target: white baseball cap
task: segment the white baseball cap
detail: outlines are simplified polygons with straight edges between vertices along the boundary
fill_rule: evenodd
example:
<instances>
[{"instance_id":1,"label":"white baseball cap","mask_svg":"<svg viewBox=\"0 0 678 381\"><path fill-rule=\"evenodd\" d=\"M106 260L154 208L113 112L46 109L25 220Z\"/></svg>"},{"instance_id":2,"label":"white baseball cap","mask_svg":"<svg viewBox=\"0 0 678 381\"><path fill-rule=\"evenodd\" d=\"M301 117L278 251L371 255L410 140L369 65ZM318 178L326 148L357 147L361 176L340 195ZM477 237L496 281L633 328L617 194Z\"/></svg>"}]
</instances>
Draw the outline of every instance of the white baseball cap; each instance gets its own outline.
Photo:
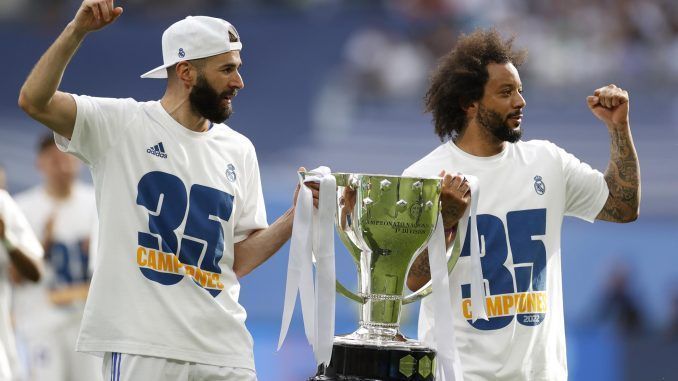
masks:
<instances>
[{"instance_id":1,"label":"white baseball cap","mask_svg":"<svg viewBox=\"0 0 678 381\"><path fill-rule=\"evenodd\" d=\"M242 43L234 26L227 21L217 18L205 16L189 16L173 24L164 31L162 38L163 65L153 69L141 75L141 78L167 78L167 68L172 66L179 62L208 57L231 51L242 50ZM237 42L230 42L229 33L236 37Z\"/></svg>"}]
</instances>

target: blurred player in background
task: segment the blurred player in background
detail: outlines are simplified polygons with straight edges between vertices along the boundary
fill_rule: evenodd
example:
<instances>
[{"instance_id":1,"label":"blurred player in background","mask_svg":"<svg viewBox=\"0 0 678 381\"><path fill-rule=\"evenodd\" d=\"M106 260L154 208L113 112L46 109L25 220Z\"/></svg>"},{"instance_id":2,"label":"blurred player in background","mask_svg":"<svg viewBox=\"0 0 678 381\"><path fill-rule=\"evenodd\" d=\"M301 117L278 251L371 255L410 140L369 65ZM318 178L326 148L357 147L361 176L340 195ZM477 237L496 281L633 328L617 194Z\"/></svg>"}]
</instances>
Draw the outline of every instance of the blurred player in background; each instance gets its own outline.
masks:
<instances>
[{"instance_id":1,"label":"blurred player in background","mask_svg":"<svg viewBox=\"0 0 678 381\"><path fill-rule=\"evenodd\" d=\"M465 190L463 177L450 175L460 173L476 176L479 180L478 229L482 244L482 271L485 282L488 319L472 321L470 291L470 265L467 239L458 263L450 275L456 337L465 380L498 380L565 381L568 377L566 355L560 256L560 233L564 216L573 216L588 221L632 222L638 217L640 198L640 171L629 123L629 94L613 84L599 88L584 100L591 111L606 127L610 136L610 161L605 174L593 169L551 142L540 140L521 141L523 111L527 103L522 95L523 87L517 68L524 60L524 52L513 50L513 39L503 40L496 30L478 30L460 38L454 50L444 57L433 75L426 99L426 107L433 115L436 133L445 143L404 171L406 176L436 176L443 170L448 173L443 181L454 188ZM467 192L449 192L441 196L445 230L451 236L455 234L455 226L469 200ZM408 287L418 290L430 277L427 255L421 255L414 263L408 277ZM420 314L419 335L426 342L435 342L431 332L432 314L429 301L423 301Z\"/></svg>"},{"instance_id":2,"label":"blurred player in background","mask_svg":"<svg viewBox=\"0 0 678 381\"><path fill-rule=\"evenodd\" d=\"M188 17L173 24L164 32L162 40L163 64L141 76L145 78L167 78L166 92L160 101L138 102L132 99L113 99L71 95L57 90L67 65L87 35L114 22L122 13L122 8L115 7L112 0L85 0L68 26L38 62L22 87L18 103L29 115L53 130L60 148L82 159L91 169L95 185L100 229L97 260L77 345L79 352L105 353L103 369L105 379L137 381L208 379L242 381L255 380L252 338L245 326L246 311L238 302L239 280L270 257L291 237L293 208L268 227L256 153L249 139L222 123L232 114L232 101L244 86L240 73L242 42L235 28L225 20L202 16Z\"/></svg>"},{"instance_id":3,"label":"blurred player in background","mask_svg":"<svg viewBox=\"0 0 678 381\"><path fill-rule=\"evenodd\" d=\"M31 282L38 282L42 274L41 260L43 253L41 245L20 209L4 188L5 184L5 176L4 169L0 166L0 380L20 380L20 369L12 327L10 313L11 298L10 265L14 268L16 273Z\"/></svg>"},{"instance_id":4,"label":"blurred player in background","mask_svg":"<svg viewBox=\"0 0 678 381\"><path fill-rule=\"evenodd\" d=\"M26 216L32 228L41 239L45 253L46 275L41 283L33 285L22 282L17 284L13 303L17 337L23 349L27 379L31 381L53 380L58 381L87 381L100 379L101 359L75 352L76 340L90 284L89 260L90 256L90 234L96 224L96 210L94 192L92 187L77 180L80 168L77 158L62 152L55 146L53 134L43 136L38 145L36 165L43 179L43 183L16 196L17 203Z\"/></svg>"}]
</instances>

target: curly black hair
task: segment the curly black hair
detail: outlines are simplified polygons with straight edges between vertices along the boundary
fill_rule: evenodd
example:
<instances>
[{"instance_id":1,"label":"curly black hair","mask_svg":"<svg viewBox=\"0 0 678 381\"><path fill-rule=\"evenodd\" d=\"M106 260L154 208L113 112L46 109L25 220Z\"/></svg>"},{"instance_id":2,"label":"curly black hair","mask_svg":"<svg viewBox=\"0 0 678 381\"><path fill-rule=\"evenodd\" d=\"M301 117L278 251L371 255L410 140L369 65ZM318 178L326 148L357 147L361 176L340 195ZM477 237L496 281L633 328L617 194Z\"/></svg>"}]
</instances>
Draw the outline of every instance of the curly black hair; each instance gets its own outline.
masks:
<instances>
[{"instance_id":1,"label":"curly black hair","mask_svg":"<svg viewBox=\"0 0 678 381\"><path fill-rule=\"evenodd\" d=\"M425 96L425 111L432 113L436 133L443 142L446 138L455 139L467 124L466 114L463 108L475 101L479 100L483 97L484 89L489 77L487 65L491 63L511 63L518 67L524 62L527 54L525 50L515 51L513 48L514 36L504 41L496 29L485 30L479 29L468 35L462 34L457 41L456 47L439 61L438 66L431 76L429 88Z\"/></svg>"}]
</instances>

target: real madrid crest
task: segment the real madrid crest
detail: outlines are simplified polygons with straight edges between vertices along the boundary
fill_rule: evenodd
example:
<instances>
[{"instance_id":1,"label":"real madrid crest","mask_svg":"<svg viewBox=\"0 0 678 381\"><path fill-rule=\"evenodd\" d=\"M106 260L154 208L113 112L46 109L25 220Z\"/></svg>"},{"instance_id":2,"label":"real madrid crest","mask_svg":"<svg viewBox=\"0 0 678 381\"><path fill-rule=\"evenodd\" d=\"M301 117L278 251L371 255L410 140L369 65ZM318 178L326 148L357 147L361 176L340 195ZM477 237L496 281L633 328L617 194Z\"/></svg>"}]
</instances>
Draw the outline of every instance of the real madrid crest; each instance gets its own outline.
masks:
<instances>
[{"instance_id":1,"label":"real madrid crest","mask_svg":"<svg viewBox=\"0 0 678 381\"><path fill-rule=\"evenodd\" d=\"M422 205L417 202L413 202L409 210L409 215L410 213L411 218L418 221L421 215L422 211Z\"/></svg>"},{"instance_id":2,"label":"real madrid crest","mask_svg":"<svg viewBox=\"0 0 678 381\"><path fill-rule=\"evenodd\" d=\"M545 193L545 185L543 181L541 176L538 175L534 177L535 184L534 182L534 188L537 194L542 195Z\"/></svg>"},{"instance_id":3,"label":"real madrid crest","mask_svg":"<svg viewBox=\"0 0 678 381\"><path fill-rule=\"evenodd\" d=\"M235 182L236 178L236 174L234 165L232 164L228 164L227 166L226 173L225 171L227 179L231 182Z\"/></svg>"}]
</instances>

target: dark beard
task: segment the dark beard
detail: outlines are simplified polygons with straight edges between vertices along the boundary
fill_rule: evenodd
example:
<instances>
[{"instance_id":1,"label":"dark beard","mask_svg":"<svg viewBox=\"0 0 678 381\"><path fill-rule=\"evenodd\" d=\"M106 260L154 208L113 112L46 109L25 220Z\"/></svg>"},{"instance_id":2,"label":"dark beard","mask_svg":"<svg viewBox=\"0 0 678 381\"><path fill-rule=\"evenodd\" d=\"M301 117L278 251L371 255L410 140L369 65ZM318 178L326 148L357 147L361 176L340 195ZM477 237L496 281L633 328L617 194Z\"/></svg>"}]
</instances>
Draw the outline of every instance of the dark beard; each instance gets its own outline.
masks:
<instances>
[{"instance_id":1,"label":"dark beard","mask_svg":"<svg viewBox=\"0 0 678 381\"><path fill-rule=\"evenodd\" d=\"M478 113L477 115L478 123L488 131L501 142L505 142L514 143L520 140L522 133L522 129L520 128L513 129L508 124L508 119L516 114L510 114L504 119L500 114L492 110L484 108L483 106L479 104Z\"/></svg>"},{"instance_id":2,"label":"dark beard","mask_svg":"<svg viewBox=\"0 0 678 381\"><path fill-rule=\"evenodd\" d=\"M189 95L189 100L192 108L200 115L215 124L222 123L230 117L233 111L230 105L224 107L221 103L226 96L233 94L233 91L225 91L220 94L210 85L202 74L198 74L197 80Z\"/></svg>"}]
</instances>

